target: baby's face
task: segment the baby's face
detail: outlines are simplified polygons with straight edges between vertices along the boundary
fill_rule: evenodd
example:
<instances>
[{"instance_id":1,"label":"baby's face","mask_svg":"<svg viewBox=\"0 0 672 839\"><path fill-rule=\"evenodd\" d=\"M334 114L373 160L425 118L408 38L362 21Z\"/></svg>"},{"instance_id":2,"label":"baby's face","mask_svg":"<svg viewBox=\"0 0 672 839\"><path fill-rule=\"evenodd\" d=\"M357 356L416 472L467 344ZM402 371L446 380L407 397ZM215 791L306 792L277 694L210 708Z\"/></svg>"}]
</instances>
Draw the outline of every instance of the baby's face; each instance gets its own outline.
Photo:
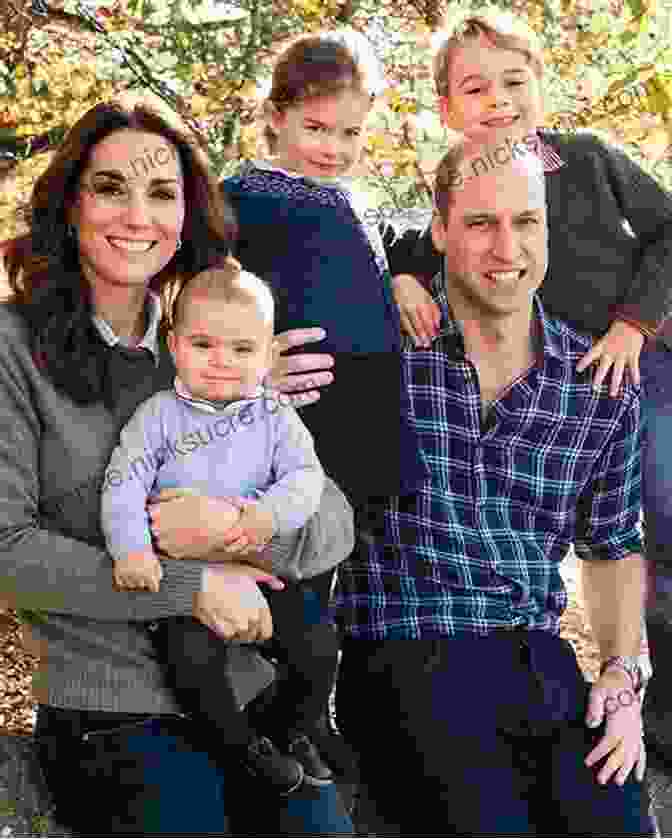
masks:
<instances>
[{"instance_id":1,"label":"baby's face","mask_svg":"<svg viewBox=\"0 0 672 839\"><path fill-rule=\"evenodd\" d=\"M484 36L468 41L456 51L450 64L450 76L447 96L440 97L439 103L442 120L446 125L474 140L490 143L500 142L509 137L517 141L534 134L542 121L543 112L539 82L523 53L492 46Z\"/></svg>"},{"instance_id":2,"label":"baby's face","mask_svg":"<svg viewBox=\"0 0 672 839\"><path fill-rule=\"evenodd\" d=\"M180 378L193 397L215 401L232 401L252 395L271 367L272 327L258 306L251 303L221 301L205 295L194 294L185 307L183 319L169 335L168 342Z\"/></svg>"}]
</instances>

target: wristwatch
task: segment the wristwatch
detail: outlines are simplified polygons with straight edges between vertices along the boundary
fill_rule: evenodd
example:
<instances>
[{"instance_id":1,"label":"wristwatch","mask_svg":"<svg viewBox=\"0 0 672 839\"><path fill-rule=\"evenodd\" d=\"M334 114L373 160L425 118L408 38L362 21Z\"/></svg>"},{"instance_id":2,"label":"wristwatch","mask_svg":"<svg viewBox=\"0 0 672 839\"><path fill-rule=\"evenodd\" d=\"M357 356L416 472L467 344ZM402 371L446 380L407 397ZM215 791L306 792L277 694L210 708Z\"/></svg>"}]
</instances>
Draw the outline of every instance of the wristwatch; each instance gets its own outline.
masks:
<instances>
[{"instance_id":1,"label":"wristwatch","mask_svg":"<svg viewBox=\"0 0 672 839\"><path fill-rule=\"evenodd\" d=\"M638 656L625 656L619 655L610 657L601 664L600 671L600 677L607 669L618 668L626 672L630 677L633 684L633 690L637 694L645 687L648 680L646 677L640 664Z\"/></svg>"}]
</instances>

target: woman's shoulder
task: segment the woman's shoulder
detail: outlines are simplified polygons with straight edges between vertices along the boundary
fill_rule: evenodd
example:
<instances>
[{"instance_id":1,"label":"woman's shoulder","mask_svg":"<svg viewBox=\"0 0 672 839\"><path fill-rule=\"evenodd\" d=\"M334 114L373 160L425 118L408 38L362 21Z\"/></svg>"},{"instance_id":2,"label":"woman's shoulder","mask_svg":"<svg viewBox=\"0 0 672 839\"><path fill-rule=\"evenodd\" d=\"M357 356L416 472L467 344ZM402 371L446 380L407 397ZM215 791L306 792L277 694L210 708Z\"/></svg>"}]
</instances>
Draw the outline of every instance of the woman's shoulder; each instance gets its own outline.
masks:
<instances>
[{"instance_id":1,"label":"woman's shoulder","mask_svg":"<svg viewBox=\"0 0 672 839\"><path fill-rule=\"evenodd\" d=\"M21 313L18 305L9 301L2 301L0 304L0 338L11 339L12 343L17 340L23 343L27 343L28 337L28 325L25 319Z\"/></svg>"}]
</instances>

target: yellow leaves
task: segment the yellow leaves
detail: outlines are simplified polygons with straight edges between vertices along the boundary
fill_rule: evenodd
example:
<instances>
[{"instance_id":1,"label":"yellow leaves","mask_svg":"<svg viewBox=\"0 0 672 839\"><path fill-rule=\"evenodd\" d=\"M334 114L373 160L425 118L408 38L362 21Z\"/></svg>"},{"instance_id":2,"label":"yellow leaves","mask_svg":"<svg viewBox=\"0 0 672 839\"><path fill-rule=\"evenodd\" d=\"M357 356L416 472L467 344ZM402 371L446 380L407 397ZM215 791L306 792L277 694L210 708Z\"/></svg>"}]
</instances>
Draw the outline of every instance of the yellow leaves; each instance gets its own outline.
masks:
<instances>
[{"instance_id":1,"label":"yellow leaves","mask_svg":"<svg viewBox=\"0 0 672 839\"><path fill-rule=\"evenodd\" d=\"M190 103L192 114L196 117L204 116L208 111L209 100L201 95L197 94L191 97Z\"/></svg>"},{"instance_id":2,"label":"yellow leaves","mask_svg":"<svg viewBox=\"0 0 672 839\"><path fill-rule=\"evenodd\" d=\"M648 110L655 114L660 114L664 116L668 116L672 110L672 78L656 72L646 83L646 87Z\"/></svg>"},{"instance_id":3,"label":"yellow leaves","mask_svg":"<svg viewBox=\"0 0 672 839\"><path fill-rule=\"evenodd\" d=\"M258 92L256 81L252 80L247 80L238 91L238 95L242 98L247 99L256 99Z\"/></svg>"},{"instance_id":4,"label":"yellow leaves","mask_svg":"<svg viewBox=\"0 0 672 839\"><path fill-rule=\"evenodd\" d=\"M413 114L417 113L418 107L417 102L411 96L402 94L397 88L390 88L383 96L384 100L388 106L393 112L401 114Z\"/></svg>"}]
</instances>

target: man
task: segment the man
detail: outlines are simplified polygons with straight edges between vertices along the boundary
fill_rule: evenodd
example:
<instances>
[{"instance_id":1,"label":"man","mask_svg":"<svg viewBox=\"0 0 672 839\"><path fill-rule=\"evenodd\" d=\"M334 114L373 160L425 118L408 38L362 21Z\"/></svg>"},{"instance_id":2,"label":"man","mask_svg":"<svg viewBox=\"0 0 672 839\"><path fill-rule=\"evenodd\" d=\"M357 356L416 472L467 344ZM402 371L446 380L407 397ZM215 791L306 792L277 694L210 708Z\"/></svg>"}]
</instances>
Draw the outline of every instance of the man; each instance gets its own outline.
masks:
<instances>
[{"instance_id":1,"label":"man","mask_svg":"<svg viewBox=\"0 0 672 839\"><path fill-rule=\"evenodd\" d=\"M372 538L341 566L339 602L346 637L337 696L340 728L360 752L362 774L383 817L400 826L402 835L655 835L642 782L631 774L641 749L640 672L637 666L645 573L637 524L640 507L640 412L638 392L628 385L618 400L592 388L591 374L574 369L592 341L546 316L536 294L547 268L547 227L543 171L537 157L524 152L489 166L473 166L475 151L457 145L446 154L437 173L433 240L444 259L443 272L434 279L433 293L442 315L441 330L429 348L404 348L412 414L432 476L416 495L392 498L372 530ZM584 682L571 647L557 635L567 596L557 569L572 542L586 563L584 595L603 661L602 674L592 688ZM575 531L578 508L590 524L579 540ZM489 161L488 149L479 149L477 157Z\"/></svg>"}]
</instances>

